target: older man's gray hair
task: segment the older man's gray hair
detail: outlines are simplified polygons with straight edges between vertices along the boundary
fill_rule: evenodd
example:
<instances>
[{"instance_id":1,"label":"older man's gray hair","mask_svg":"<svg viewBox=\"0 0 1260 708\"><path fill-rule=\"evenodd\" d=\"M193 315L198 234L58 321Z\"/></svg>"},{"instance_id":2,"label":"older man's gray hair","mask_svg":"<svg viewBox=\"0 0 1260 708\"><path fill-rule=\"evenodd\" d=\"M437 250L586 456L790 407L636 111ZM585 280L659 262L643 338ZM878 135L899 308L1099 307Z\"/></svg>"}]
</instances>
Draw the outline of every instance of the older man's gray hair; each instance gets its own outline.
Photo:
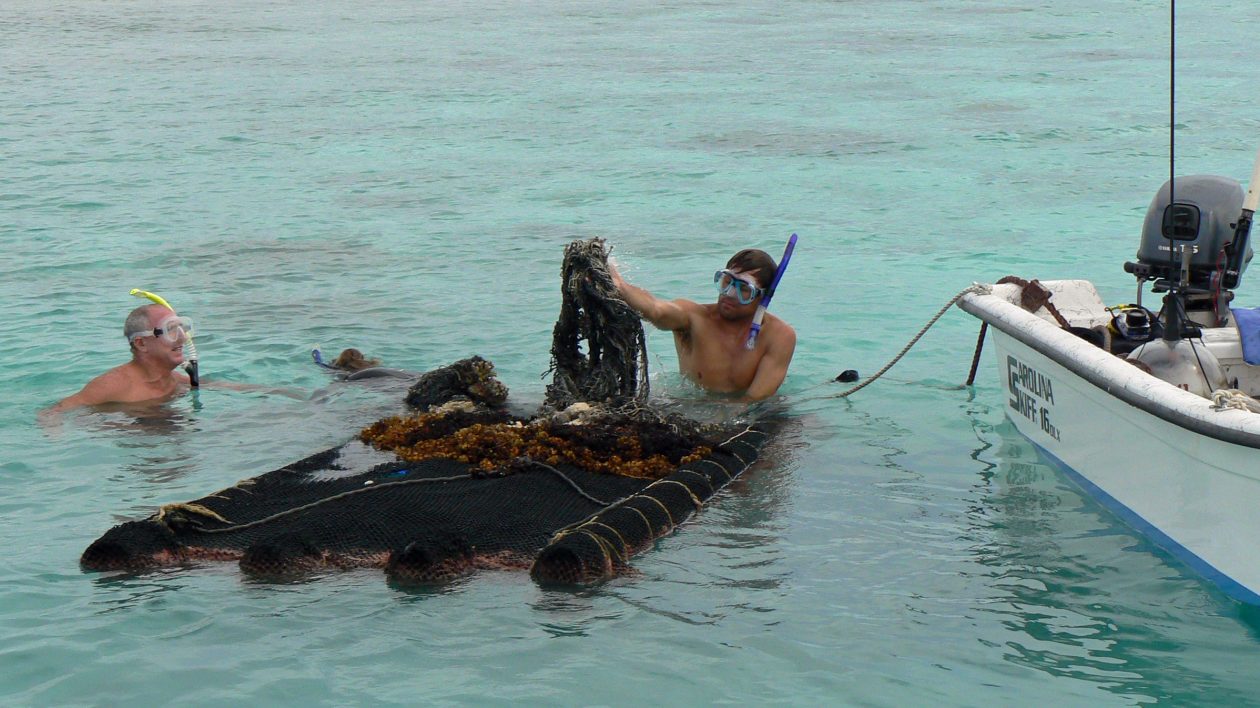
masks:
<instances>
[{"instance_id":1,"label":"older man's gray hair","mask_svg":"<svg viewBox=\"0 0 1260 708\"><path fill-rule=\"evenodd\" d=\"M151 333L153 329L150 319L149 312L150 308L159 306L154 304L140 306L131 311L126 320L124 326L124 335L130 343L132 335L143 333Z\"/></svg>"}]
</instances>

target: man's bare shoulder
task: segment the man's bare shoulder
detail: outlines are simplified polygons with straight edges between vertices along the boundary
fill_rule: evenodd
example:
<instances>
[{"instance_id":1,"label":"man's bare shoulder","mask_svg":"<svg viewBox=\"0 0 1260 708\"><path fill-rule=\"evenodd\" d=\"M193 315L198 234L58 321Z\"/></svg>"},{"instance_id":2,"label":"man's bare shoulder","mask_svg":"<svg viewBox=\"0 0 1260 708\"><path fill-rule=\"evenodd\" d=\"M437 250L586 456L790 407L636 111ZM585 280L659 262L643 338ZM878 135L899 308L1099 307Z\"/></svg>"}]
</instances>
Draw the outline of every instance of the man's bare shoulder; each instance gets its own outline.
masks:
<instances>
[{"instance_id":1,"label":"man's bare shoulder","mask_svg":"<svg viewBox=\"0 0 1260 708\"><path fill-rule=\"evenodd\" d=\"M781 328L785 334L787 334L795 338L795 331L793 327L782 319L768 313L767 316L771 318L776 325L776 329Z\"/></svg>"},{"instance_id":2,"label":"man's bare shoulder","mask_svg":"<svg viewBox=\"0 0 1260 708\"><path fill-rule=\"evenodd\" d=\"M677 326L670 328L677 332L688 332L698 325L703 325L703 321L708 317L708 306L683 298L679 298L668 301L670 305L677 308L677 312L681 313L682 317L685 321L677 322Z\"/></svg>"},{"instance_id":3,"label":"man's bare shoulder","mask_svg":"<svg viewBox=\"0 0 1260 708\"><path fill-rule=\"evenodd\" d=\"M718 308L716 303L698 303L690 300L682 299L673 300L693 321L702 320L713 320L720 319Z\"/></svg>"},{"instance_id":4,"label":"man's bare shoulder","mask_svg":"<svg viewBox=\"0 0 1260 708\"><path fill-rule=\"evenodd\" d=\"M114 402L127 401L136 376L130 363L125 363L109 370L92 379L78 392L64 399L53 406L50 410L59 411L82 406L89 406Z\"/></svg>"},{"instance_id":5,"label":"man's bare shoulder","mask_svg":"<svg viewBox=\"0 0 1260 708\"><path fill-rule=\"evenodd\" d=\"M715 306L711 304L701 304L691 300L683 298L678 298L671 301L674 304L686 311L691 312L697 312L704 311Z\"/></svg>"},{"instance_id":6,"label":"man's bare shoulder","mask_svg":"<svg viewBox=\"0 0 1260 708\"><path fill-rule=\"evenodd\" d=\"M763 330L772 346L787 348L794 348L796 343L796 333L793 327L783 320L767 313L769 321Z\"/></svg>"},{"instance_id":7,"label":"man's bare shoulder","mask_svg":"<svg viewBox=\"0 0 1260 708\"><path fill-rule=\"evenodd\" d=\"M130 363L124 363L101 374L90 381L84 387L82 392L97 400L92 403L108 402L120 400L123 395L129 392L137 378L137 374Z\"/></svg>"}]
</instances>

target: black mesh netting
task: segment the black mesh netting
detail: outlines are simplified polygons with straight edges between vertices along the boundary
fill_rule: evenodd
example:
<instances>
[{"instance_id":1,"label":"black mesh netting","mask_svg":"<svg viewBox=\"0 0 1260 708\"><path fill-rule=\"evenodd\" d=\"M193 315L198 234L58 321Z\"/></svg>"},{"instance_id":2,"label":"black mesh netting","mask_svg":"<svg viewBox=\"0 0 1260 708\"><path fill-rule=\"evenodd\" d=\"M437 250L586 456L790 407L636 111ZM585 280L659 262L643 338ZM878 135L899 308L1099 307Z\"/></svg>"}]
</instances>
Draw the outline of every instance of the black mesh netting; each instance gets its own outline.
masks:
<instances>
[{"instance_id":1,"label":"black mesh netting","mask_svg":"<svg viewBox=\"0 0 1260 708\"><path fill-rule=\"evenodd\" d=\"M190 502L165 505L149 518L116 525L86 549L80 562L88 570L134 570L206 560L237 561L245 573L262 578L290 578L332 569L379 566L396 582L437 583L482 568L528 568L534 580L547 584L583 584L613 576L626 568L630 557L673 529L755 460L770 431L766 424L715 427L657 413L645 404L646 371L641 368L642 330L637 318L627 318L609 285L603 242L595 238L566 248L564 303L552 344L554 378L545 407L535 416L519 419L502 408L508 396L489 362L476 356L422 375L406 399L416 412L379 421L353 441Z\"/></svg>"}]
</instances>

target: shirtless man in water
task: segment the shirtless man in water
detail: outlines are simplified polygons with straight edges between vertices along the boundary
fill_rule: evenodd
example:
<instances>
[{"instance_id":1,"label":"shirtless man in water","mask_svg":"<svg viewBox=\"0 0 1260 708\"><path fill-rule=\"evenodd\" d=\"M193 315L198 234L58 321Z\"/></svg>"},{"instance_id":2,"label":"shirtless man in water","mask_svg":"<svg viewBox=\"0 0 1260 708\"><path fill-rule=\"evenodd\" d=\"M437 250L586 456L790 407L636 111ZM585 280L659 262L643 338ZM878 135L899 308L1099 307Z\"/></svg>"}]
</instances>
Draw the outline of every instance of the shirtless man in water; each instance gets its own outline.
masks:
<instances>
[{"instance_id":1,"label":"shirtless man in water","mask_svg":"<svg viewBox=\"0 0 1260 708\"><path fill-rule=\"evenodd\" d=\"M47 413L56 413L78 407L111 403L134 403L169 399L189 389L190 383L187 375L176 369L184 363L183 348L192 326L190 319L177 316L171 309L156 304L137 307L127 317L124 327L124 335L128 340L132 355L131 360L100 375L88 382L79 392L64 399L48 409Z\"/></svg>"},{"instance_id":2,"label":"shirtless man in water","mask_svg":"<svg viewBox=\"0 0 1260 708\"><path fill-rule=\"evenodd\" d=\"M610 263L613 281L623 299L644 318L660 329L673 332L681 373L706 390L734 395L747 402L759 401L775 394L784 380L795 349L796 335L792 327L767 311L753 351L745 348L754 314L777 269L774 259L762 250L746 249L735 254L714 277L720 294L715 304L701 304L684 299L667 301L625 281Z\"/></svg>"}]
</instances>

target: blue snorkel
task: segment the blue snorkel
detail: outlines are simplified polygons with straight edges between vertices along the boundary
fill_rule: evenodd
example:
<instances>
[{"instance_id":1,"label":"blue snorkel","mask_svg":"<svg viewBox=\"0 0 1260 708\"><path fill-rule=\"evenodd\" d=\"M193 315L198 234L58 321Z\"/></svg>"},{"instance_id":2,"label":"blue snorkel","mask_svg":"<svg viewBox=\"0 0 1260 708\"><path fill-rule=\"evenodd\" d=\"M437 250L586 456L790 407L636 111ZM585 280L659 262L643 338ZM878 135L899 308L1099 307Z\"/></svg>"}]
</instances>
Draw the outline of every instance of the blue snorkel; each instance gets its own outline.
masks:
<instances>
[{"instance_id":1,"label":"blue snorkel","mask_svg":"<svg viewBox=\"0 0 1260 708\"><path fill-rule=\"evenodd\" d=\"M781 279L787 267L797 241L797 233L792 233L776 271L772 281L754 315L747 341L745 345L746 349L751 350L755 347L756 340L761 328L761 324Z\"/></svg>"},{"instance_id":2,"label":"blue snorkel","mask_svg":"<svg viewBox=\"0 0 1260 708\"><path fill-rule=\"evenodd\" d=\"M321 368L328 370L338 370L337 367L331 365L324 361L321 349L317 346L312 349L311 353L314 363Z\"/></svg>"}]
</instances>

